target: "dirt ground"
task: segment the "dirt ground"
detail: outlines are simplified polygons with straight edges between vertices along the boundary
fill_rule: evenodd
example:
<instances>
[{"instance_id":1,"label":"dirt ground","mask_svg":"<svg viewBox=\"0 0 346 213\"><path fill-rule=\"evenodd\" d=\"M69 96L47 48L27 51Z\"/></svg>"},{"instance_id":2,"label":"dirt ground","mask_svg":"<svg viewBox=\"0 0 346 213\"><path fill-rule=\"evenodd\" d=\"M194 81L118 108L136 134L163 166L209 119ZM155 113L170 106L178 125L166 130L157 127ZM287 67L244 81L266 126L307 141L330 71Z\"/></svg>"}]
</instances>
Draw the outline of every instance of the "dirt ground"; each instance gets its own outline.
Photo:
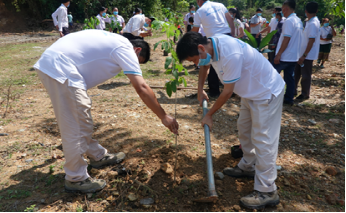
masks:
<instances>
[{"instance_id":1,"label":"dirt ground","mask_svg":"<svg viewBox=\"0 0 346 213\"><path fill-rule=\"evenodd\" d=\"M73 194L64 192L64 155L62 151L60 134L49 97L32 67L45 49L58 38L55 31L32 34L0 34L0 79L12 78L16 79L9 92L19 94L9 99L8 109L4 118L7 104L8 84L3 80L1 85L0 132L9 134L0 138L0 211L146 211L252 211L239 206L239 199L252 192L254 180L228 177L216 180L216 187L219 198L217 202L210 204L194 203L194 199L206 196L207 190L206 164L204 142L204 132L200 122L203 113L197 101L194 90L179 90L177 94L177 119L180 125L180 134L175 147L175 137L162 125L160 121L141 101L125 75L121 74L88 91L93 102L92 113L95 127L93 137L110 152L126 152L126 160L120 165L109 166L101 169L89 169L90 175L107 180L107 187L100 192L91 194ZM283 108L279 153L276 164L281 167L276 182L279 187L280 204L276 207L267 208L262 211L345 211L345 47L345 39L337 35L330 57L330 61L326 63L324 70L314 65L311 98L307 101ZM224 167L235 166L240 159L234 159L230 154L231 146L239 144L236 122L239 114L240 99L236 97L231 99L214 115L214 127L211 133L214 171L222 171ZM164 57L161 50L152 51L151 61L142 66L143 74L148 84L152 86L162 86L171 76L164 74ZM164 90L155 88L154 92L165 111L174 116L174 98L169 98ZM189 87L197 87L198 71L189 63L184 63L190 74L186 77ZM173 174L167 174L161 170L161 165L165 163L174 164L175 154L179 164L176 174L177 181L173 183ZM154 198L154 203L145 207L139 203L142 198ZM164 37L146 39L152 45ZM216 99L211 99L209 106L214 103Z\"/></svg>"}]
</instances>

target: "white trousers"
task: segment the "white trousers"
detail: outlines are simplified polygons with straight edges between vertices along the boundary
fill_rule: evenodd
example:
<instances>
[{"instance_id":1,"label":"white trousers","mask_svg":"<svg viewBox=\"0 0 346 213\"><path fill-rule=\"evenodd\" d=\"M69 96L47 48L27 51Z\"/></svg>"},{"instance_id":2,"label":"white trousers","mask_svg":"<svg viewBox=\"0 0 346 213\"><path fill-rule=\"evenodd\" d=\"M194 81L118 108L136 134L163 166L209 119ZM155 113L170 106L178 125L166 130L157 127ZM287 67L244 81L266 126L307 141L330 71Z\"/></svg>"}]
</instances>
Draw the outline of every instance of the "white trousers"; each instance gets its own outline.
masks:
<instances>
[{"instance_id":1,"label":"white trousers","mask_svg":"<svg viewBox=\"0 0 346 213\"><path fill-rule=\"evenodd\" d=\"M262 100L256 101L242 98L239 118L237 123L238 127L239 139L242 147L243 157L237 166L242 170L251 171L255 170L255 177L254 190L262 192L271 192L277 189L275 182L277 177L276 162L277 157L280 132L284 89L278 97L272 96L271 100Z\"/></svg>"},{"instance_id":2,"label":"white trousers","mask_svg":"<svg viewBox=\"0 0 346 213\"><path fill-rule=\"evenodd\" d=\"M93 123L90 111L91 107L91 100L87 94L86 90L76 88L68 86L68 81L62 84L37 69L37 72L40 79L49 94L57 120L61 135L64 156L66 161L64 167L66 175L64 179L74 182L82 181L88 178L87 167L88 165L82 155L85 154L95 160L100 160L108 151L100 145L97 141L91 138L93 131Z\"/></svg>"}]
</instances>

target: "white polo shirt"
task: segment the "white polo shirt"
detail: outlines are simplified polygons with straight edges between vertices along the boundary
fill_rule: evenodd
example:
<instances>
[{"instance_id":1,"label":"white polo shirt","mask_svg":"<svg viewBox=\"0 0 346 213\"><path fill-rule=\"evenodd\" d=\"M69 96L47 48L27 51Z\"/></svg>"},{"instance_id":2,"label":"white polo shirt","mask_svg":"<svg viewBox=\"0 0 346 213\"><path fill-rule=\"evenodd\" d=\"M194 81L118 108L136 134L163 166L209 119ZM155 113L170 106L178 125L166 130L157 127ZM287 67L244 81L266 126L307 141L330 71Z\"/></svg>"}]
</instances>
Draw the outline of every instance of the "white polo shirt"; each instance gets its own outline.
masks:
<instances>
[{"instance_id":1,"label":"white polo shirt","mask_svg":"<svg viewBox=\"0 0 346 213\"><path fill-rule=\"evenodd\" d=\"M292 13L285 21L282 27L282 32L279 39L277 46L276 53L277 54L281 47L282 42L284 38L285 37L289 37L291 38L289 42L287 47L281 56L281 61L286 62L297 62L302 55L305 50L304 45L303 24L300 19L301 18L297 17L295 13Z\"/></svg>"},{"instance_id":2,"label":"white polo shirt","mask_svg":"<svg viewBox=\"0 0 346 213\"><path fill-rule=\"evenodd\" d=\"M282 91L285 85L284 81L268 60L260 53L255 49L238 39L225 35L219 35L212 36L211 38L214 50L214 55L212 63L211 63L223 84L235 83L234 92L243 98L254 100L258 100L271 99L272 94L277 97Z\"/></svg>"},{"instance_id":3,"label":"white polo shirt","mask_svg":"<svg viewBox=\"0 0 346 213\"><path fill-rule=\"evenodd\" d=\"M326 27L322 26L324 27L320 27L320 33L322 34L320 34L322 38L326 39L328 34L332 34L333 32L332 33L332 28L330 26ZM332 43L332 40L327 41L323 40L320 40L320 44L325 45L323 44L328 44Z\"/></svg>"},{"instance_id":4,"label":"white polo shirt","mask_svg":"<svg viewBox=\"0 0 346 213\"><path fill-rule=\"evenodd\" d=\"M105 22L109 23L111 22L110 18L106 18L102 17L99 13L96 17L100 22L100 24L96 26L96 29L104 30L106 27Z\"/></svg>"},{"instance_id":5,"label":"white polo shirt","mask_svg":"<svg viewBox=\"0 0 346 213\"><path fill-rule=\"evenodd\" d=\"M63 37L50 46L42 55L40 59L35 63L34 68L39 70L46 74L52 78L63 84L67 79L69 86L86 90L95 86L117 75L123 70L125 74L129 74L142 75L137 56L134 51L133 46L126 37L105 31L95 30L83 30Z\"/></svg>"},{"instance_id":6,"label":"white polo shirt","mask_svg":"<svg viewBox=\"0 0 346 213\"><path fill-rule=\"evenodd\" d=\"M145 23L145 16L140 14L136 14L138 15L135 15L131 18L130 19L123 30L124 33L130 33L134 35L135 36L140 36L141 33L143 33L145 32L141 30L143 27Z\"/></svg>"},{"instance_id":7,"label":"white polo shirt","mask_svg":"<svg viewBox=\"0 0 346 213\"><path fill-rule=\"evenodd\" d=\"M251 33L252 34L256 34L260 32L261 30L262 24L260 24L257 23L261 22L263 23L264 20L263 19L261 16L257 16L256 13L251 19L251 24L257 24L258 24L257 26L253 27L250 27Z\"/></svg>"},{"instance_id":8,"label":"white polo shirt","mask_svg":"<svg viewBox=\"0 0 346 213\"><path fill-rule=\"evenodd\" d=\"M270 32L274 31L276 29L278 22L276 19L276 17L275 17L273 18L272 18L269 24L269 25L271 28Z\"/></svg>"},{"instance_id":9,"label":"white polo shirt","mask_svg":"<svg viewBox=\"0 0 346 213\"><path fill-rule=\"evenodd\" d=\"M67 12L67 8L64 4L60 4L62 5L52 14L52 18L54 23L54 26L57 26L58 24L59 31L62 32L62 28L65 27L69 28L68 21ZM58 20L57 18L58 16Z\"/></svg>"},{"instance_id":10,"label":"white polo shirt","mask_svg":"<svg viewBox=\"0 0 346 213\"><path fill-rule=\"evenodd\" d=\"M114 14L114 17L111 18L111 20L115 21L113 22L118 22L120 25L121 27L124 22L125 24L124 18L122 16L118 15L115 16Z\"/></svg>"},{"instance_id":11,"label":"white polo shirt","mask_svg":"<svg viewBox=\"0 0 346 213\"><path fill-rule=\"evenodd\" d=\"M315 38L315 41L311 49L306 58L306 60L316 60L318 59L320 44L320 22L316 16L307 21L306 24L304 31L304 46L305 48L303 53L304 53L310 38Z\"/></svg>"},{"instance_id":12,"label":"white polo shirt","mask_svg":"<svg viewBox=\"0 0 346 213\"><path fill-rule=\"evenodd\" d=\"M194 18L194 27L200 27L201 23L203 26L204 30L207 37L210 37L216 34L222 34L231 33L231 30L226 19L226 13L228 13L227 9L223 4L214 2L207 1L203 3L203 4L197 11Z\"/></svg>"},{"instance_id":13,"label":"white polo shirt","mask_svg":"<svg viewBox=\"0 0 346 213\"><path fill-rule=\"evenodd\" d=\"M240 29L243 29L244 31L244 24L238 19L234 18L235 32L235 36L238 36L240 33Z\"/></svg>"},{"instance_id":14,"label":"white polo shirt","mask_svg":"<svg viewBox=\"0 0 346 213\"><path fill-rule=\"evenodd\" d=\"M193 17L194 19L195 14L193 13L192 15L190 12L186 14L184 18L184 24L186 25L190 25L189 20L190 17Z\"/></svg>"}]
</instances>

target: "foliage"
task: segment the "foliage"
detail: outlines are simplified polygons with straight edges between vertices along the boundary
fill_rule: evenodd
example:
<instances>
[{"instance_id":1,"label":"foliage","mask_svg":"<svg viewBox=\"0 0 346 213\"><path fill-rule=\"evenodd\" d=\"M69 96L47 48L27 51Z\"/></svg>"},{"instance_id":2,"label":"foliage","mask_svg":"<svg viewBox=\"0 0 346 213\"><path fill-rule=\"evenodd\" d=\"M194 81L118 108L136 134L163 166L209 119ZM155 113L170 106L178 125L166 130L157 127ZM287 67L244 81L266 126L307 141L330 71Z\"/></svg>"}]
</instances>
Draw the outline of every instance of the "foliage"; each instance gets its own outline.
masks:
<instances>
[{"instance_id":1,"label":"foliage","mask_svg":"<svg viewBox=\"0 0 346 213\"><path fill-rule=\"evenodd\" d=\"M230 3L232 6L233 4L235 8L236 7L239 11L243 11L245 8L246 10L247 2L243 0L231 0Z\"/></svg>"},{"instance_id":2,"label":"foliage","mask_svg":"<svg viewBox=\"0 0 346 213\"><path fill-rule=\"evenodd\" d=\"M186 88L187 83L184 77L179 77L179 72L185 71L185 75L189 75L187 71L179 61L178 57L174 49L175 44L173 38L179 39L180 33L176 25L183 20L179 20L179 16L173 13L173 14L168 13L170 19L166 22L156 20L151 24L154 29L162 28L162 32L166 32L166 40L162 40L158 42L154 45L154 51L161 43L161 49L167 52L172 54L166 58L165 64L166 74L172 74L173 78L165 84L167 94L170 98L172 93L176 91L178 86L183 83Z\"/></svg>"},{"instance_id":3,"label":"foliage","mask_svg":"<svg viewBox=\"0 0 346 213\"><path fill-rule=\"evenodd\" d=\"M328 12L326 14L335 16L336 17L341 18L345 18L345 1L343 0L332 0L331 2L330 0L331 6L332 7L330 7Z\"/></svg>"},{"instance_id":4,"label":"foliage","mask_svg":"<svg viewBox=\"0 0 346 213\"><path fill-rule=\"evenodd\" d=\"M94 17L90 17L90 19L87 19L87 17L84 21L84 23L83 30L88 29L96 29L96 26L100 24L100 22L98 18Z\"/></svg>"},{"instance_id":5,"label":"foliage","mask_svg":"<svg viewBox=\"0 0 346 213\"><path fill-rule=\"evenodd\" d=\"M35 205L31 205L31 206L26 208L24 211L25 212L34 212L35 210L36 205L34 204Z\"/></svg>"},{"instance_id":6,"label":"foliage","mask_svg":"<svg viewBox=\"0 0 346 213\"><path fill-rule=\"evenodd\" d=\"M113 21L116 20L117 20L115 16L114 15L110 15L109 18L111 19L111 23L107 24L109 23L105 24L108 26L105 28L109 29L107 28L111 28L111 32L112 32L117 28L119 31L119 33L122 29L122 27L118 21Z\"/></svg>"},{"instance_id":7,"label":"foliage","mask_svg":"<svg viewBox=\"0 0 346 213\"><path fill-rule=\"evenodd\" d=\"M266 49L262 49L268 45L274 35L276 34L277 30L275 30L270 33L265 37L262 40L259 46L258 45L256 40L245 28L244 30L245 34L247 35L248 39L240 39L243 41L259 51L261 53L265 53L272 52L272 50Z\"/></svg>"}]
</instances>

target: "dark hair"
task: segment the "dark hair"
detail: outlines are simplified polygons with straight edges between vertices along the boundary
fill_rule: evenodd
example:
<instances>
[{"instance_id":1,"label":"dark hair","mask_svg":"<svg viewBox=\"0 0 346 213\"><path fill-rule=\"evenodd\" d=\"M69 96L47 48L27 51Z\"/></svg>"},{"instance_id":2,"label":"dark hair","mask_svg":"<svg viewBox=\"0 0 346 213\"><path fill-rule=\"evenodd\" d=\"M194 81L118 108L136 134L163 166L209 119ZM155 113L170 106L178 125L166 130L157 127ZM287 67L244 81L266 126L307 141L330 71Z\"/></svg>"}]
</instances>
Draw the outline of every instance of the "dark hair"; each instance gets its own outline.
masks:
<instances>
[{"instance_id":1,"label":"dark hair","mask_svg":"<svg viewBox=\"0 0 346 213\"><path fill-rule=\"evenodd\" d=\"M286 6L287 6L291 9L295 10L296 6L296 1L294 0L284 0L286 1L282 4Z\"/></svg>"},{"instance_id":2,"label":"dark hair","mask_svg":"<svg viewBox=\"0 0 346 213\"><path fill-rule=\"evenodd\" d=\"M187 32L178 42L176 50L177 55L180 62L184 61L187 57L192 57L194 56L199 55L198 49L198 45L201 44L203 45L208 43L208 41L207 37L202 36L200 33L189 31L191 32Z\"/></svg>"},{"instance_id":3,"label":"dark hair","mask_svg":"<svg viewBox=\"0 0 346 213\"><path fill-rule=\"evenodd\" d=\"M262 12L264 11L260 8L259 7L256 11L256 12L260 12L258 11Z\"/></svg>"},{"instance_id":4,"label":"dark hair","mask_svg":"<svg viewBox=\"0 0 346 213\"><path fill-rule=\"evenodd\" d=\"M142 12L142 9L140 8L135 8L135 11L133 12L137 13Z\"/></svg>"},{"instance_id":5,"label":"dark hair","mask_svg":"<svg viewBox=\"0 0 346 213\"><path fill-rule=\"evenodd\" d=\"M66 3L70 1L71 0L61 0L61 3Z\"/></svg>"},{"instance_id":6,"label":"dark hair","mask_svg":"<svg viewBox=\"0 0 346 213\"><path fill-rule=\"evenodd\" d=\"M189 17L189 20L188 20L190 24L192 22L193 23L194 21L194 17Z\"/></svg>"},{"instance_id":7,"label":"dark hair","mask_svg":"<svg viewBox=\"0 0 346 213\"><path fill-rule=\"evenodd\" d=\"M231 13L235 13L236 14L235 17L237 19L241 19L241 17L239 12L240 11L235 8L230 8L229 11Z\"/></svg>"},{"instance_id":8,"label":"dark hair","mask_svg":"<svg viewBox=\"0 0 346 213\"><path fill-rule=\"evenodd\" d=\"M306 4L306 8L305 8L308 13L313 14L317 13L318 7L318 3L316 2L309 2Z\"/></svg>"},{"instance_id":9,"label":"dark hair","mask_svg":"<svg viewBox=\"0 0 346 213\"><path fill-rule=\"evenodd\" d=\"M138 47L142 48L141 53L140 51L140 56L144 58L145 59L143 63L147 63L149 61L150 57L150 48L149 44L145 41L141 39L135 39L133 40L129 40L132 44L134 47Z\"/></svg>"},{"instance_id":10,"label":"dark hair","mask_svg":"<svg viewBox=\"0 0 346 213\"><path fill-rule=\"evenodd\" d=\"M282 10L282 8L280 7L276 7L274 8L277 12L281 12Z\"/></svg>"},{"instance_id":11,"label":"dark hair","mask_svg":"<svg viewBox=\"0 0 346 213\"><path fill-rule=\"evenodd\" d=\"M278 13L276 13L276 15L282 17L282 13L280 12Z\"/></svg>"},{"instance_id":12,"label":"dark hair","mask_svg":"<svg viewBox=\"0 0 346 213\"><path fill-rule=\"evenodd\" d=\"M189 11L190 10L195 7L192 3L189 7Z\"/></svg>"},{"instance_id":13,"label":"dark hair","mask_svg":"<svg viewBox=\"0 0 346 213\"><path fill-rule=\"evenodd\" d=\"M99 13L105 10L106 10L106 8L102 6L99 8L99 12L98 10Z\"/></svg>"}]
</instances>

